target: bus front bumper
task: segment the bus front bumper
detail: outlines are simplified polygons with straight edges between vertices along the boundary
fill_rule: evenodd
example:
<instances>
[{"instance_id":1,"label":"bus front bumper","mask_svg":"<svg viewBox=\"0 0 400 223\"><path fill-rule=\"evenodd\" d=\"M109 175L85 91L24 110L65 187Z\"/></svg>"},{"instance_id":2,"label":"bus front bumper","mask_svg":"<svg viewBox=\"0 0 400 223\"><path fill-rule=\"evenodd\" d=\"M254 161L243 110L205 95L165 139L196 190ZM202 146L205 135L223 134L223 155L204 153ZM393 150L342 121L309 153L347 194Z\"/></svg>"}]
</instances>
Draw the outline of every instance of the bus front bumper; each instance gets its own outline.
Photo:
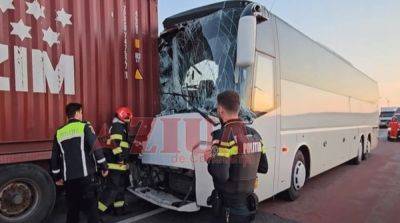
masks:
<instances>
[{"instance_id":1,"label":"bus front bumper","mask_svg":"<svg viewBox=\"0 0 400 223\"><path fill-rule=\"evenodd\" d=\"M129 191L140 198L145 200L151 203L164 208L181 212L195 212L200 210L200 207L193 201L184 201L176 197L171 194L158 190L153 189L148 187L144 187L136 188L129 187L128 190Z\"/></svg>"}]
</instances>

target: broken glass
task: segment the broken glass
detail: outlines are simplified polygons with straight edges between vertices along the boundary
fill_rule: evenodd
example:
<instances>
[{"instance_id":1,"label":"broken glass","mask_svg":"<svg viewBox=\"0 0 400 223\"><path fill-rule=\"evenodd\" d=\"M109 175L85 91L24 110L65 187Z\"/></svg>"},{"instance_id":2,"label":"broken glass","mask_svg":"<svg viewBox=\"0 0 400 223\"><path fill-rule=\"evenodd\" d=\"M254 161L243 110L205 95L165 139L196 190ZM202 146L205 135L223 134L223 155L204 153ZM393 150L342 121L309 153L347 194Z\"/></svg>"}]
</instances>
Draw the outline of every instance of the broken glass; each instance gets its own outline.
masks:
<instances>
[{"instance_id":1,"label":"broken glass","mask_svg":"<svg viewBox=\"0 0 400 223\"><path fill-rule=\"evenodd\" d=\"M161 106L163 115L176 113L191 112L191 108L188 102L180 96L172 95L173 93L186 95L191 105L209 114L215 115L216 107L216 96L221 92L228 90L234 90L240 94L242 99L242 116L250 117L254 117L247 106L251 93L250 87L251 83L251 72L234 67L236 63L237 32L239 19L243 9L241 8L231 8L229 9L223 9L204 17L186 22L182 25L177 26L175 30L163 34L160 39L160 73L161 97Z\"/></svg>"}]
</instances>

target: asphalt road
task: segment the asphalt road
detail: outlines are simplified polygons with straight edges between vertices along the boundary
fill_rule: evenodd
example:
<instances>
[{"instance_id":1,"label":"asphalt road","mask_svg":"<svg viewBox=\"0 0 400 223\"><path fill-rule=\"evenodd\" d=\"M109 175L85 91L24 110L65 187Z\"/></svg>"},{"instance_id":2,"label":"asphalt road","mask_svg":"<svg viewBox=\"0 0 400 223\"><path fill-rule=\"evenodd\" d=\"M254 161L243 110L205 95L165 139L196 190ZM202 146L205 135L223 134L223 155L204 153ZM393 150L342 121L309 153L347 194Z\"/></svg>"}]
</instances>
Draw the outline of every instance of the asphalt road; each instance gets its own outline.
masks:
<instances>
[{"instance_id":1,"label":"asphalt road","mask_svg":"<svg viewBox=\"0 0 400 223\"><path fill-rule=\"evenodd\" d=\"M382 130L381 137L378 148L373 151L369 159L356 166L347 164L344 164L318 176L308 181L303 190L300 198L294 202L285 202L281 200L270 200L263 203L261 209L266 212L273 213L301 222L314 223L320 222L329 223L335 223L339 222L344 223L384 223L399 222L400 200L400 142L390 142L386 141L386 130Z\"/></svg>"},{"instance_id":2,"label":"asphalt road","mask_svg":"<svg viewBox=\"0 0 400 223\"><path fill-rule=\"evenodd\" d=\"M397 216L400 209L400 142L386 142L386 130L382 129L380 133L380 140L378 148L373 151L369 159L357 166L344 164L318 176L308 181L301 193L301 197L293 202L288 202L277 196L261 203L257 217L256 222L269 222L276 223L297 222L312 223L321 222L362 223L399 222ZM162 223L169 222L178 223L189 222L193 223L210 221L211 214L210 210L205 208L196 213L180 213L163 209L138 199L129 194L129 215L117 218L107 215L103 216L104 222L117 223ZM65 222L65 201L61 198L57 202L56 207L48 223Z\"/></svg>"}]
</instances>

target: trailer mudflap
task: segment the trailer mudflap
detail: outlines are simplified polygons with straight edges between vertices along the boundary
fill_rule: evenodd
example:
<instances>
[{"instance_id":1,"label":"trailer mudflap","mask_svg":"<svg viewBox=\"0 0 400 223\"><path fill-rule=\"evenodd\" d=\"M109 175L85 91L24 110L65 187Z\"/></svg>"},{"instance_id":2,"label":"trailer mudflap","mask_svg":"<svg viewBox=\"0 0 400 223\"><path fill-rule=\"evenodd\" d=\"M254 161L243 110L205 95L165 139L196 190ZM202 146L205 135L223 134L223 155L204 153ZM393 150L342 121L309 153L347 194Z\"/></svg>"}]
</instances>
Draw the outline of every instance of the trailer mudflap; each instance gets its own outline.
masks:
<instances>
[{"instance_id":1,"label":"trailer mudflap","mask_svg":"<svg viewBox=\"0 0 400 223\"><path fill-rule=\"evenodd\" d=\"M147 187L143 187L137 188L129 187L128 190L129 191L135 195L149 202L159 206L165 208L181 212L195 212L200 210L200 208L195 201L184 201L168 193L158 190Z\"/></svg>"}]
</instances>

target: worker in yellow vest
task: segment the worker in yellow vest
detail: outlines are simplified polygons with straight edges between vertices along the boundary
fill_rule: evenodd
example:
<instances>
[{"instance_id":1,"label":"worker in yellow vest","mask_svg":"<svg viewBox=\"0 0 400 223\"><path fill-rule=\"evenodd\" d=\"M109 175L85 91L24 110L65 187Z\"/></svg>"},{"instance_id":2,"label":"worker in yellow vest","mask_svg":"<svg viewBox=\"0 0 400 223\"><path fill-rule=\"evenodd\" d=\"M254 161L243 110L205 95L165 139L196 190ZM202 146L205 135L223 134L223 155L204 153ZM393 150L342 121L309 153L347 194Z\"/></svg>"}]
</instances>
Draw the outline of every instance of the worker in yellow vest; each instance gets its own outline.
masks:
<instances>
[{"instance_id":1,"label":"worker in yellow vest","mask_svg":"<svg viewBox=\"0 0 400 223\"><path fill-rule=\"evenodd\" d=\"M115 215L121 215L125 214L125 200L124 195L127 177L129 173L129 166L127 165L127 161L130 151L130 145L128 141L128 135L129 125L133 117L133 113L132 110L126 107L121 107L117 109L116 114L112 122L112 125L109 131L110 135L107 144L109 148L105 149L105 153L108 164L108 168L110 172L107 180L106 187L99 200L98 207L101 212L105 212L112 205Z\"/></svg>"}]
</instances>

